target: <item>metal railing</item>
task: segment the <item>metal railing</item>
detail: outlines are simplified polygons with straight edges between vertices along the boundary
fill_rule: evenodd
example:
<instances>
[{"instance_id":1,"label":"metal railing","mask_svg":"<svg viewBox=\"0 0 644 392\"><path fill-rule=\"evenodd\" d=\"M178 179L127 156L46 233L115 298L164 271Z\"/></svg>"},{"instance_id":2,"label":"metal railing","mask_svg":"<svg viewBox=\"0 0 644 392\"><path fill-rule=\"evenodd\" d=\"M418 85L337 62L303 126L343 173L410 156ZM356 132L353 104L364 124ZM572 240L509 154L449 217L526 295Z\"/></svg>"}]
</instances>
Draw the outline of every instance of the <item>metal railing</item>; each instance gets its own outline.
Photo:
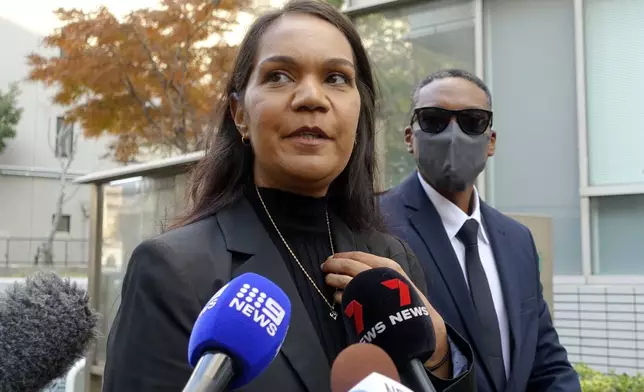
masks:
<instances>
[{"instance_id":1,"label":"metal railing","mask_svg":"<svg viewBox=\"0 0 644 392\"><path fill-rule=\"evenodd\" d=\"M571 362L578 363L580 362L602 371L615 370L619 373L635 374L644 370L644 293L641 287L634 286L600 287L555 287L555 315L554 322L561 341L568 351Z\"/></svg>"},{"instance_id":2,"label":"metal railing","mask_svg":"<svg viewBox=\"0 0 644 392\"><path fill-rule=\"evenodd\" d=\"M29 238L15 237L0 237L0 267L11 268L19 268L37 266L45 266L40 249L46 238L37 238L33 237ZM84 238L55 238L52 245L53 251L53 267L71 268L76 267L83 267L87 266L88 249L88 239Z\"/></svg>"}]
</instances>

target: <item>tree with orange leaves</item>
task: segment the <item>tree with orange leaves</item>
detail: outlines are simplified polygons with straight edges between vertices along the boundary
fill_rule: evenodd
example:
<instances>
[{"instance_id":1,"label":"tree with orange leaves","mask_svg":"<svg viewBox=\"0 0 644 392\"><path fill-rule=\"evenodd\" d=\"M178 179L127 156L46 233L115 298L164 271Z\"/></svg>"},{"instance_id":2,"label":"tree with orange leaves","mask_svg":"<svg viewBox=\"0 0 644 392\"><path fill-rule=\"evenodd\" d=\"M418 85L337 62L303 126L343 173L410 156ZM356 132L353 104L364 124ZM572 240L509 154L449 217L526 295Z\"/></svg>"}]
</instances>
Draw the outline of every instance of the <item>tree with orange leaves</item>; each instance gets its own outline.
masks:
<instances>
[{"instance_id":1,"label":"tree with orange leaves","mask_svg":"<svg viewBox=\"0 0 644 392\"><path fill-rule=\"evenodd\" d=\"M30 68L29 79L57 88L53 101L68 108L65 114L67 121L79 123L86 137L98 137L107 134L116 136L115 142L109 146L111 155L120 162L133 162L143 153L165 156L193 151L201 148L206 134L211 128L212 105L222 92L237 49L226 41L226 35L237 26L239 13L245 11L251 0L162 0L160 9L138 9L120 20L103 7L94 12L59 9L55 13L65 25L44 39L45 47L59 49L60 56L47 57L33 53L27 58Z\"/></svg>"}]
</instances>

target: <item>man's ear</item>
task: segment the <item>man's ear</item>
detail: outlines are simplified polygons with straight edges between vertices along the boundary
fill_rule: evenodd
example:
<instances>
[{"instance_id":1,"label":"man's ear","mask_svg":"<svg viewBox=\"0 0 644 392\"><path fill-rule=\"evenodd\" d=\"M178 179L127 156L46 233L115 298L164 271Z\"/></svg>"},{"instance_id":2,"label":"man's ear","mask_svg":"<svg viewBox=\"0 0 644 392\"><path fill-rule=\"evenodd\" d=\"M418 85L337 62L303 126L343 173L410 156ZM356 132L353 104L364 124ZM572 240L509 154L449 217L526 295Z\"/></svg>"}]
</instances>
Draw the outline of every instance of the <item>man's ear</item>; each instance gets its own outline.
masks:
<instances>
[{"instance_id":1,"label":"man's ear","mask_svg":"<svg viewBox=\"0 0 644 392\"><path fill-rule=\"evenodd\" d=\"M246 135L245 131L246 127L244 116L243 104L240 102L241 98L238 93L232 93L230 101L230 109L231 115L239 132L243 135Z\"/></svg>"},{"instance_id":2,"label":"man's ear","mask_svg":"<svg viewBox=\"0 0 644 392\"><path fill-rule=\"evenodd\" d=\"M407 126L404 130L404 141L406 146L409 153L413 154L413 141L414 137L413 136L413 132L410 126Z\"/></svg>"},{"instance_id":3,"label":"man's ear","mask_svg":"<svg viewBox=\"0 0 644 392\"><path fill-rule=\"evenodd\" d=\"M497 133L493 130L491 130L490 141L489 139L488 148L488 157L490 157L494 156L495 152L496 144Z\"/></svg>"}]
</instances>

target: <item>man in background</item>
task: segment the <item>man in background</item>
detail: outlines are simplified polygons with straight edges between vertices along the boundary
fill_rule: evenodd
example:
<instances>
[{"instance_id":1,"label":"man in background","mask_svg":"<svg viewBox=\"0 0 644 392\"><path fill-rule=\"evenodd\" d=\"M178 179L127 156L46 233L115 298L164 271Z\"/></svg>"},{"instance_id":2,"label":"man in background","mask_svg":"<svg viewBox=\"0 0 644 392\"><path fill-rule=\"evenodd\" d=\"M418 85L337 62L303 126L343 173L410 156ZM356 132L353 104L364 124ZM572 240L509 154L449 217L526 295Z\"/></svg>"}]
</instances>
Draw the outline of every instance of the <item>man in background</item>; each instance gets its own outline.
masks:
<instances>
[{"instance_id":1,"label":"man in background","mask_svg":"<svg viewBox=\"0 0 644 392\"><path fill-rule=\"evenodd\" d=\"M445 70L434 73L420 83L413 96L413 109L410 124L405 130L405 142L417 165L417 170L399 185L381 196L381 207L389 230L408 243L425 269L430 301L445 320L473 345L477 367L477 385L480 392L560 391L573 392L581 390L578 376L569 362L565 349L561 346L542 293L536 247L529 229L486 204L481 200L474 184L477 177L483 170L489 157L494 155L497 135L492 129L491 95L485 84L475 76L462 70Z\"/></svg>"}]
</instances>

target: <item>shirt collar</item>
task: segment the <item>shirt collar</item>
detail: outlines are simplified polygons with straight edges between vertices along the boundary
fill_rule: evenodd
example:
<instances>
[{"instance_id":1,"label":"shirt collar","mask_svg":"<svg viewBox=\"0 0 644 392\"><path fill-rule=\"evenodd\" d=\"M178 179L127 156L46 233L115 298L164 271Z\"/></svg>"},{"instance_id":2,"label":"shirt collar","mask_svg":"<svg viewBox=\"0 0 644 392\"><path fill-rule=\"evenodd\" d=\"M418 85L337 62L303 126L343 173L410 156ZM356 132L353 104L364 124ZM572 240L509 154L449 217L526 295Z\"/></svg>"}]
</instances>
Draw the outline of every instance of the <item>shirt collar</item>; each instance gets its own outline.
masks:
<instances>
[{"instance_id":1,"label":"shirt collar","mask_svg":"<svg viewBox=\"0 0 644 392\"><path fill-rule=\"evenodd\" d=\"M435 207L441 219L447 234L450 241L455 237L465 222L469 219L475 219L479 224L480 229L478 235L478 239L484 243L489 244L488 238L481 219L479 196L475 186L473 196L474 200L473 211L470 217L457 206L439 193L417 173L420 183L428 197Z\"/></svg>"}]
</instances>

